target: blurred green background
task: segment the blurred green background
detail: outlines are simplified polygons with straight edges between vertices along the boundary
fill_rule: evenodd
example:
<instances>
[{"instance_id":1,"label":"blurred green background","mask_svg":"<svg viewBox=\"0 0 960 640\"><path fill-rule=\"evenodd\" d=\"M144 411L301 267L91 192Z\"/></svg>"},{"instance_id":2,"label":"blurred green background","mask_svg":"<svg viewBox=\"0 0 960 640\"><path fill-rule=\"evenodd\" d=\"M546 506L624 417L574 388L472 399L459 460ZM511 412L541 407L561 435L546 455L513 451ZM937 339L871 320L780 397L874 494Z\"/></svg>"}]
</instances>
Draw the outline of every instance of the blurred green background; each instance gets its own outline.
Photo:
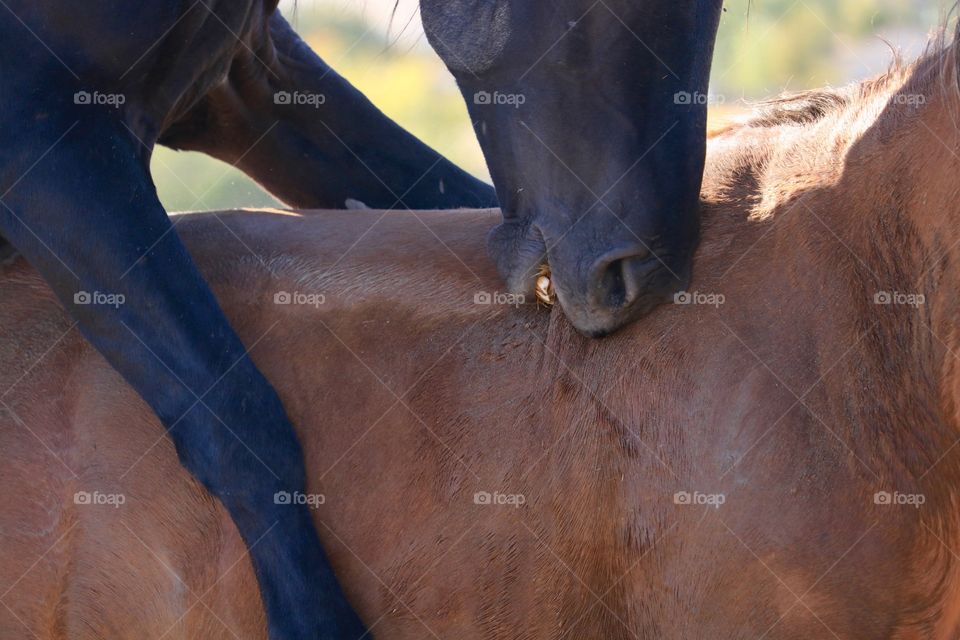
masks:
<instances>
[{"instance_id":1,"label":"blurred green background","mask_svg":"<svg viewBox=\"0 0 960 640\"><path fill-rule=\"evenodd\" d=\"M908 58L921 54L932 30L943 21L942 5L935 0L727 0L715 56L711 92L719 98L710 115L714 125L742 111L750 101L789 91L846 83L882 72L892 60L892 47ZM391 117L473 174L488 179L484 161L469 124L466 109L450 75L427 44L420 26L416 0L400 0L394 12L394 0L299 0L295 5L286 0L280 5L288 19L317 52ZM278 205L276 201L236 169L200 154L172 151L160 147L153 158L153 172L162 201L169 211L199 210Z\"/></svg>"}]
</instances>

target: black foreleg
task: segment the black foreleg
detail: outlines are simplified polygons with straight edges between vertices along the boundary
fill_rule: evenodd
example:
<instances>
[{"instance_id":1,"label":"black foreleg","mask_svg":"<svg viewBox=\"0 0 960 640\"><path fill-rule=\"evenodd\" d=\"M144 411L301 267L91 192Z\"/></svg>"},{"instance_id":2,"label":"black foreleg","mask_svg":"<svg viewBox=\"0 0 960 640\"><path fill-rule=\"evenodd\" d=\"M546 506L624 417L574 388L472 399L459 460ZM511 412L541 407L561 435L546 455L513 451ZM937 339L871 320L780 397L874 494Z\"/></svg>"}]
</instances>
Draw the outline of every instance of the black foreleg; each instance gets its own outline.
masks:
<instances>
[{"instance_id":1,"label":"black foreleg","mask_svg":"<svg viewBox=\"0 0 960 640\"><path fill-rule=\"evenodd\" d=\"M166 426L184 466L227 507L249 548L268 614L271 637L276 640L355 640L365 633L336 582L305 505L276 504L275 493L304 491L304 468L299 445L278 396L256 368L182 244L156 196L139 145L117 120L90 107L59 106L33 118L21 111L0 125L18 136L17 152L0 150L0 195L9 189L0 204L0 232L35 266L78 322L83 334L145 399Z\"/></svg>"}]
</instances>

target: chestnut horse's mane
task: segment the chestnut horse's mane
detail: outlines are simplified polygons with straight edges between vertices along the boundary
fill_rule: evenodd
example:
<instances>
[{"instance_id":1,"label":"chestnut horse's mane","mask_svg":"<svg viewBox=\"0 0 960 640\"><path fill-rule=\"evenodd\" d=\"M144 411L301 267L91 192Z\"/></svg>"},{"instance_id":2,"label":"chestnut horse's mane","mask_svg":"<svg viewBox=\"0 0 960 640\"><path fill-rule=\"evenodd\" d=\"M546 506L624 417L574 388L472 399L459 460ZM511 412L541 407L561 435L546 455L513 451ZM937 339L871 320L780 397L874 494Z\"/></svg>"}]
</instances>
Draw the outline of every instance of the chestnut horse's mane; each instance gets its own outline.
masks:
<instances>
[{"instance_id":1,"label":"chestnut horse's mane","mask_svg":"<svg viewBox=\"0 0 960 640\"><path fill-rule=\"evenodd\" d=\"M857 103L862 99L900 87L902 93L912 93L928 95L939 85L940 91L951 91L960 96L960 75L956 72L960 65L960 20L957 20L952 39L948 41L950 30L944 27L930 41L924 54L913 62L905 63L899 52L894 52L894 58L888 70L879 76L841 88L823 88L783 95L757 104L751 116L739 125L750 127L772 127L794 124L801 125L815 122ZM960 4L953 5L948 15L952 14Z\"/></svg>"}]
</instances>

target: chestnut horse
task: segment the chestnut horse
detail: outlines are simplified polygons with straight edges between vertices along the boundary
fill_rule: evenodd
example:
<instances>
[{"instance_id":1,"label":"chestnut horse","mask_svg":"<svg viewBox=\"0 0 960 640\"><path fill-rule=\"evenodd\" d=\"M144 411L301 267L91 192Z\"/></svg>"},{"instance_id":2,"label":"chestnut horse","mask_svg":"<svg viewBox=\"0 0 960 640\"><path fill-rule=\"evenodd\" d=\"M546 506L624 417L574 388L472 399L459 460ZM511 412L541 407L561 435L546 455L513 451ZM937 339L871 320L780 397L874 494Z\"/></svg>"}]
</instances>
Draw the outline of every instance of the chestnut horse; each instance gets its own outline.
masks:
<instances>
[{"instance_id":1,"label":"chestnut horse","mask_svg":"<svg viewBox=\"0 0 960 640\"><path fill-rule=\"evenodd\" d=\"M864 84L777 101L711 140L703 192L704 228L692 288L648 318L601 342L584 339L563 316L496 292L496 269L484 260L483 231L498 221L494 212L390 214L376 235L364 232L381 213L224 213L236 239L211 215L193 215L177 226L257 363L277 387L307 450L308 493L275 496L277 503L309 505L345 590L374 636L395 639L957 638L960 633L960 331L960 260L957 45ZM227 513L183 470L153 413L76 331L40 277L21 260L5 267L0 283L0 407L0 480L0 638L263 638L265 622L248 554Z\"/></svg>"}]
</instances>

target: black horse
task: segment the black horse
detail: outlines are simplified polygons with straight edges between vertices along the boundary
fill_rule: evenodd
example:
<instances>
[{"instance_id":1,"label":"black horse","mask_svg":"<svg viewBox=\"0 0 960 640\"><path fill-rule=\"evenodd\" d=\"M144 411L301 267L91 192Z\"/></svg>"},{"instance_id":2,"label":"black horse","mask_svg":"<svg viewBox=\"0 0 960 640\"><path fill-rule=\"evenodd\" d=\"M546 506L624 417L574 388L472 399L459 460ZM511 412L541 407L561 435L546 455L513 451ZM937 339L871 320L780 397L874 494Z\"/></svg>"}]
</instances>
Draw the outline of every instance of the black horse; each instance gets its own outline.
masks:
<instances>
[{"instance_id":1,"label":"black horse","mask_svg":"<svg viewBox=\"0 0 960 640\"><path fill-rule=\"evenodd\" d=\"M495 206L495 194L389 121L309 50L276 11L276 0L96 0L89 2L0 0L0 233L34 264L69 310L88 339L145 399L167 427L183 464L228 508L251 552L267 612L272 639L359 638L365 633L334 579L305 506L276 500L275 495L303 493L304 475L300 449L279 399L255 366L194 266L157 198L147 167L154 144L199 150L237 165L288 204L303 207L340 207L351 197L377 208ZM696 199L703 162L705 107L696 99L677 106L673 94L704 92L720 2L627 1L423 0L422 10L432 40L466 93L505 211L505 224L491 237L491 251L514 288L526 288L527 275L548 256L565 309L582 331L605 333L647 309L684 280L696 235Z\"/></svg>"},{"instance_id":2,"label":"black horse","mask_svg":"<svg viewBox=\"0 0 960 640\"><path fill-rule=\"evenodd\" d=\"M559 301L573 324L586 335L601 336L646 313L686 285L698 233L698 198L704 162L708 79L723 0L420 0L427 37L460 83L496 188L505 221L490 235L488 247L511 290L529 292L539 266L548 259Z\"/></svg>"},{"instance_id":3,"label":"black horse","mask_svg":"<svg viewBox=\"0 0 960 640\"><path fill-rule=\"evenodd\" d=\"M96 0L88 2L1 0L0 15L0 233L41 272L91 342L154 409L168 429L183 464L228 508L251 552L267 610L272 639L358 638L365 632L337 586L305 505L285 504L274 496L305 491L300 448L277 395L253 364L182 245L156 195L148 168L154 143L200 150L239 166L284 201L300 207L342 207L349 197L373 207L435 208L497 205L493 189L463 172L390 121L310 51L275 10L276 1L252 0Z\"/></svg>"}]
</instances>

